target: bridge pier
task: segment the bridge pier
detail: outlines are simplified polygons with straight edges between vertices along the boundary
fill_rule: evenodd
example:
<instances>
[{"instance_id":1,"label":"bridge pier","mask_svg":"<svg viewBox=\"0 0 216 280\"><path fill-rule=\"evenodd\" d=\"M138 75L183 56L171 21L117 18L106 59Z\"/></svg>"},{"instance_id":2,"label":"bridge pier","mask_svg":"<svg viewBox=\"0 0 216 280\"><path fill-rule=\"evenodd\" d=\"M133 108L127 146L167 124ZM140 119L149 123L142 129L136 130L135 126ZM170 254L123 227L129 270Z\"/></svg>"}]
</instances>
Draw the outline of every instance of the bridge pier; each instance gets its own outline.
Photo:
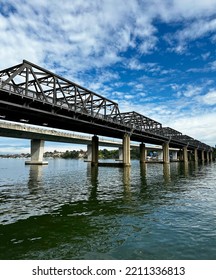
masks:
<instances>
[{"instance_id":1,"label":"bridge pier","mask_svg":"<svg viewBox=\"0 0 216 280\"><path fill-rule=\"evenodd\" d=\"M201 160L203 164L205 161L205 154L203 149L201 152Z\"/></svg>"},{"instance_id":2,"label":"bridge pier","mask_svg":"<svg viewBox=\"0 0 216 280\"><path fill-rule=\"evenodd\" d=\"M144 142L143 144L142 142L140 145L140 161L141 163L145 163L146 161L146 151L147 153L145 146Z\"/></svg>"},{"instance_id":3,"label":"bridge pier","mask_svg":"<svg viewBox=\"0 0 216 280\"><path fill-rule=\"evenodd\" d=\"M187 146L186 146L184 147L183 148L183 159L184 163L188 163L188 155Z\"/></svg>"},{"instance_id":4,"label":"bridge pier","mask_svg":"<svg viewBox=\"0 0 216 280\"><path fill-rule=\"evenodd\" d=\"M44 145L44 140L34 139L32 139L31 142L31 161L26 161L25 164L28 165L46 165L49 163L44 161L43 162Z\"/></svg>"},{"instance_id":5,"label":"bridge pier","mask_svg":"<svg viewBox=\"0 0 216 280\"><path fill-rule=\"evenodd\" d=\"M169 143L168 142L164 142L162 146L163 148L163 162L166 163L170 163L169 150Z\"/></svg>"},{"instance_id":6,"label":"bridge pier","mask_svg":"<svg viewBox=\"0 0 216 280\"><path fill-rule=\"evenodd\" d=\"M197 164L198 160L198 151L196 147L194 150L194 160Z\"/></svg>"},{"instance_id":7,"label":"bridge pier","mask_svg":"<svg viewBox=\"0 0 216 280\"><path fill-rule=\"evenodd\" d=\"M92 138L92 152L91 165L93 166L97 166L98 164L98 152L99 140L97 136L95 134Z\"/></svg>"},{"instance_id":8,"label":"bridge pier","mask_svg":"<svg viewBox=\"0 0 216 280\"><path fill-rule=\"evenodd\" d=\"M128 166L132 165L130 163L130 136L127 134L125 134L123 138L123 166Z\"/></svg>"}]
</instances>

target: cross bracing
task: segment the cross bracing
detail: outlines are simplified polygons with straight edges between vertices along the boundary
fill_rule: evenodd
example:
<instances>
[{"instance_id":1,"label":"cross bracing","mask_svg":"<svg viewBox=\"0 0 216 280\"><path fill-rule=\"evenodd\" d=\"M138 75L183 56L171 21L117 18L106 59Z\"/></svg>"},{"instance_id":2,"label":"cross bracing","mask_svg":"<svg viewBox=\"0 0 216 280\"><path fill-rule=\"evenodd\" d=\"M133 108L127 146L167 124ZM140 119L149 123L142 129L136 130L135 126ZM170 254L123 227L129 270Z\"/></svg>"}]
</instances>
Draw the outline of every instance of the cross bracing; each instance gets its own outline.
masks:
<instances>
[{"instance_id":1,"label":"cross bracing","mask_svg":"<svg viewBox=\"0 0 216 280\"><path fill-rule=\"evenodd\" d=\"M170 138L168 139L172 139L179 140L187 145L193 146L199 148L209 150L211 150L211 148L210 146L203 143L187 135L184 135L180 132L169 127L163 127L155 129L154 128L154 132L157 134L159 134L165 136Z\"/></svg>"},{"instance_id":2,"label":"cross bracing","mask_svg":"<svg viewBox=\"0 0 216 280\"><path fill-rule=\"evenodd\" d=\"M157 127L159 128L155 128L154 131L156 133L164 136L171 137L176 137L177 139L177 137L182 135L182 133L169 127Z\"/></svg>"},{"instance_id":3,"label":"cross bracing","mask_svg":"<svg viewBox=\"0 0 216 280\"><path fill-rule=\"evenodd\" d=\"M153 130L157 128L161 128L162 126L162 124L154 120L140 114L136 112L132 111L130 112L126 112L122 113L117 117L119 121L123 121L124 123L128 125L133 129L137 129L143 131L149 130Z\"/></svg>"}]
</instances>

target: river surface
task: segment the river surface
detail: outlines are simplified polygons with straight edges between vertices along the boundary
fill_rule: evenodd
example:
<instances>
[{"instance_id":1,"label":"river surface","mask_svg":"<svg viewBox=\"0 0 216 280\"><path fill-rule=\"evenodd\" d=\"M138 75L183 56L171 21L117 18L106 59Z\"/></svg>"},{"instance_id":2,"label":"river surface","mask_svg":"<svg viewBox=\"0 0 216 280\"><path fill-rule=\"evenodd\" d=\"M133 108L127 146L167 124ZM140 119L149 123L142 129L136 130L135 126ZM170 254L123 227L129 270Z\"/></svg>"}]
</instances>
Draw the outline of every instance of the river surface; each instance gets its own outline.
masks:
<instances>
[{"instance_id":1,"label":"river surface","mask_svg":"<svg viewBox=\"0 0 216 280\"><path fill-rule=\"evenodd\" d=\"M25 166L24 159L0 159L0 259L145 259L216 259L216 163L199 165L178 163L173 163L169 165L157 164L149 164L142 165L137 161L132 161L131 168L104 167L94 168L82 160L49 159L49 166Z\"/></svg>"}]
</instances>

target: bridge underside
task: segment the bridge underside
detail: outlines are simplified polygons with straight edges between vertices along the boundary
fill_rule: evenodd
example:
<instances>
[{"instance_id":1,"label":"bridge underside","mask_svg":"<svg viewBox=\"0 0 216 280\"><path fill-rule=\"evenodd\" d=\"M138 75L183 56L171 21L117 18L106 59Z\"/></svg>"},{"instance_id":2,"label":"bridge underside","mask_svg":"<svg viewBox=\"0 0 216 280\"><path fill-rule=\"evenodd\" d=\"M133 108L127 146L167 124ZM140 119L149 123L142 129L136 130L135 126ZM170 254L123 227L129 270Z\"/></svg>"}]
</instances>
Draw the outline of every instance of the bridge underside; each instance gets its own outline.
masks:
<instances>
[{"instance_id":1,"label":"bridge underside","mask_svg":"<svg viewBox=\"0 0 216 280\"><path fill-rule=\"evenodd\" d=\"M10 99L7 94L4 98L4 94L1 93L1 98L5 100L0 101L0 109L1 115L6 115L9 121L21 122L25 123L27 119L27 123L35 125L52 127L54 128L72 131L81 132L98 135L122 139L125 133L130 133L131 129L118 124L113 122L114 123L107 122L103 119L96 120L92 119L90 124L89 121L89 116L84 115L68 111L62 108L57 111L53 110L52 106L46 105L41 106L41 104L36 102L32 103L29 106L23 97L23 99L17 98L15 105ZM151 144L161 145L166 138L164 136L164 140L151 133L144 133L141 135L134 130L134 134L131 136L131 140L135 141L144 142Z\"/></svg>"}]
</instances>

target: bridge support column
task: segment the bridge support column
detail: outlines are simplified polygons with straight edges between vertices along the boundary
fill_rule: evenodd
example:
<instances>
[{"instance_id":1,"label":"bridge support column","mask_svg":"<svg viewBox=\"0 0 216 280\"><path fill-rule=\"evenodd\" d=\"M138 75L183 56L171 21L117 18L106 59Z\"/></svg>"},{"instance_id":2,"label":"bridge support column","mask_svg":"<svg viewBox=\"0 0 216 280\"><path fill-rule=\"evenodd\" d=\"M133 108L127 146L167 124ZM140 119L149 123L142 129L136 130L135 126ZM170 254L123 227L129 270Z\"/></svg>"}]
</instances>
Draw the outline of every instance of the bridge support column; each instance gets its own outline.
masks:
<instances>
[{"instance_id":1,"label":"bridge support column","mask_svg":"<svg viewBox=\"0 0 216 280\"><path fill-rule=\"evenodd\" d=\"M198 160L198 151L196 147L194 150L194 160L197 164Z\"/></svg>"},{"instance_id":2,"label":"bridge support column","mask_svg":"<svg viewBox=\"0 0 216 280\"><path fill-rule=\"evenodd\" d=\"M140 161L141 163L145 163L146 161L146 153L145 144L141 143L143 144L140 144Z\"/></svg>"},{"instance_id":3,"label":"bridge support column","mask_svg":"<svg viewBox=\"0 0 216 280\"><path fill-rule=\"evenodd\" d=\"M123 164L124 166L128 166L132 165L130 163L130 136L127 134L125 134L123 138Z\"/></svg>"},{"instance_id":4,"label":"bridge support column","mask_svg":"<svg viewBox=\"0 0 216 280\"><path fill-rule=\"evenodd\" d=\"M92 156L91 163L93 166L98 165L98 145L99 141L97 136L96 135L92 137Z\"/></svg>"},{"instance_id":5,"label":"bridge support column","mask_svg":"<svg viewBox=\"0 0 216 280\"><path fill-rule=\"evenodd\" d=\"M123 161L123 148L121 147L119 147L119 161Z\"/></svg>"},{"instance_id":6,"label":"bridge support column","mask_svg":"<svg viewBox=\"0 0 216 280\"><path fill-rule=\"evenodd\" d=\"M205 154L203 149L201 152L201 159L202 163L205 162Z\"/></svg>"},{"instance_id":7,"label":"bridge support column","mask_svg":"<svg viewBox=\"0 0 216 280\"><path fill-rule=\"evenodd\" d=\"M32 139L31 142L31 161L26 161L25 164L28 165L46 165L49 163L44 161L43 162L44 145L44 140Z\"/></svg>"},{"instance_id":8,"label":"bridge support column","mask_svg":"<svg viewBox=\"0 0 216 280\"><path fill-rule=\"evenodd\" d=\"M183 159L184 163L188 163L188 155L187 146L186 146L184 147L183 148Z\"/></svg>"},{"instance_id":9,"label":"bridge support column","mask_svg":"<svg viewBox=\"0 0 216 280\"><path fill-rule=\"evenodd\" d=\"M169 152L169 144L170 143L167 142L163 143L163 162L166 163L170 163Z\"/></svg>"}]
</instances>

